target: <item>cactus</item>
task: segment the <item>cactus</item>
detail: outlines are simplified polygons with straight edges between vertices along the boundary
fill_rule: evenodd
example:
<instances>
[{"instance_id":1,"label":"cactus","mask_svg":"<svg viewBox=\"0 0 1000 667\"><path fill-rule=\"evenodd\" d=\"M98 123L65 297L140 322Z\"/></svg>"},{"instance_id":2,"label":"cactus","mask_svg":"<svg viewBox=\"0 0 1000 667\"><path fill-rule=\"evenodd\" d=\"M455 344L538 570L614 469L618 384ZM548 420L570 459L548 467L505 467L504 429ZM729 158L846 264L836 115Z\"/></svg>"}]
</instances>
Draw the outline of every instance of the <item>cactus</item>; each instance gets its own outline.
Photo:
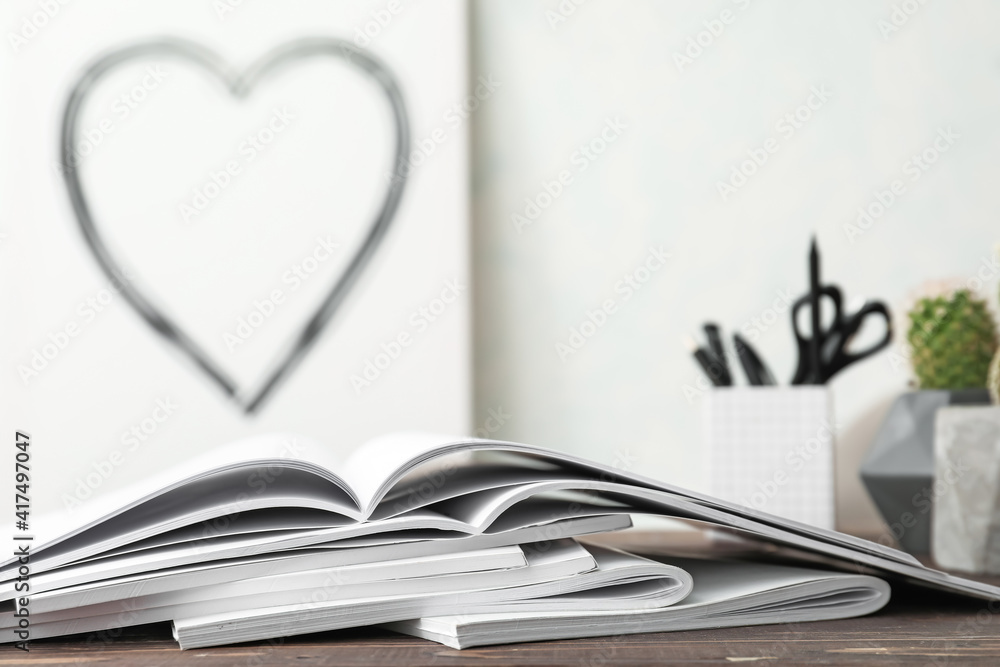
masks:
<instances>
[{"instance_id":1,"label":"cactus","mask_svg":"<svg viewBox=\"0 0 1000 667\"><path fill-rule=\"evenodd\" d=\"M992 360L998 346L997 328L985 301L972 295L967 289L960 289L950 294L920 299L909 314L910 328L907 337L911 350L911 362L921 389L961 389L986 387Z\"/></svg>"}]
</instances>

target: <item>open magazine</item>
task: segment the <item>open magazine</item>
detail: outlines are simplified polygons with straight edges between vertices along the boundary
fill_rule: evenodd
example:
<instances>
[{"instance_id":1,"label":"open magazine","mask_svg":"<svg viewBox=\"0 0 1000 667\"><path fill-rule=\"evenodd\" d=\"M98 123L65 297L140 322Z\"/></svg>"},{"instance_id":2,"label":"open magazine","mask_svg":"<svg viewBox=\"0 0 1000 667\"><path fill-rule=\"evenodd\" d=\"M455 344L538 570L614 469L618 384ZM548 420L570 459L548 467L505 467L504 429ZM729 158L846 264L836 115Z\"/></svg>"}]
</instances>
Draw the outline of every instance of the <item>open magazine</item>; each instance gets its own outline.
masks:
<instances>
[{"instance_id":1,"label":"open magazine","mask_svg":"<svg viewBox=\"0 0 1000 667\"><path fill-rule=\"evenodd\" d=\"M3 588L0 639L13 642L171 620L182 648L206 646L354 626L391 623L395 629L459 646L532 639L837 618L869 613L884 605L890 592L883 578L898 579L984 598L1000 598L1000 589L928 569L907 554L868 541L803 525L568 455L516 443L399 434L372 440L339 466L321 445L281 436L258 437L219 449L143 484L86 504L71 515L46 519L34 541L29 592L15 590L19 564L16 557L0 566ZM577 542L574 538L628 528L634 514L654 514L731 530L833 563L842 572L735 561L655 560Z\"/></svg>"}]
</instances>

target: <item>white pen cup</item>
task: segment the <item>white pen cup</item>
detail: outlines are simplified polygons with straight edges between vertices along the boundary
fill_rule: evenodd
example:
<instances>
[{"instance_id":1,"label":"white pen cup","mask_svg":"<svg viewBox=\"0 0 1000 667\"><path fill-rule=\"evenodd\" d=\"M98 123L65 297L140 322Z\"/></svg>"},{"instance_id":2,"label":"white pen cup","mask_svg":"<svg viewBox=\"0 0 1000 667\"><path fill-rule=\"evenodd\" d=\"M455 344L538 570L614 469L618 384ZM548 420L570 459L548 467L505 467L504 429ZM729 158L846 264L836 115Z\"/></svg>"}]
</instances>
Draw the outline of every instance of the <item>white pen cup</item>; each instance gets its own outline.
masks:
<instances>
[{"instance_id":1,"label":"white pen cup","mask_svg":"<svg viewBox=\"0 0 1000 667\"><path fill-rule=\"evenodd\" d=\"M735 387L717 387L708 392L703 405L704 455L709 493L719 498L750 508L825 529L835 529L834 465L835 424L832 414L830 393L826 386L805 385L788 387L770 386Z\"/></svg>"}]
</instances>

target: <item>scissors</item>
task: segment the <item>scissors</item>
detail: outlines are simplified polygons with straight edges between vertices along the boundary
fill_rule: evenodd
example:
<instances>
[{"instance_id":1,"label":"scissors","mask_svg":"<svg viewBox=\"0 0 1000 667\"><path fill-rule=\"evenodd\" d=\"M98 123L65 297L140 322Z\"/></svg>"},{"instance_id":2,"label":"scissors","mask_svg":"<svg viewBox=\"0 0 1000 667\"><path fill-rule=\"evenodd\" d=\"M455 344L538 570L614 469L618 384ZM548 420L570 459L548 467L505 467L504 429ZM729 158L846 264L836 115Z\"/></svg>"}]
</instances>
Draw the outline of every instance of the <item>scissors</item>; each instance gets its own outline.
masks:
<instances>
[{"instance_id":1,"label":"scissors","mask_svg":"<svg viewBox=\"0 0 1000 667\"><path fill-rule=\"evenodd\" d=\"M852 364L868 357L888 346L892 338L892 319L888 307L881 301L866 301L858 311L849 315L844 313L842 291L834 285L819 285L818 254L814 242L811 254L811 284L810 293L798 299L791 309L792 326L798 349L798 366L790 384L796 385L811 384L824 384L837 373ZM882 339L865 349L855 352L848 350L851 342L868 316L880 316L885 322L885 333ZM809 306L813 330L811 337L806 337L799 328L799 312ZM819 309L822 300L829 300L833 306L833 320L827 328L820 324Z\"/></svg>"}]
</instances>

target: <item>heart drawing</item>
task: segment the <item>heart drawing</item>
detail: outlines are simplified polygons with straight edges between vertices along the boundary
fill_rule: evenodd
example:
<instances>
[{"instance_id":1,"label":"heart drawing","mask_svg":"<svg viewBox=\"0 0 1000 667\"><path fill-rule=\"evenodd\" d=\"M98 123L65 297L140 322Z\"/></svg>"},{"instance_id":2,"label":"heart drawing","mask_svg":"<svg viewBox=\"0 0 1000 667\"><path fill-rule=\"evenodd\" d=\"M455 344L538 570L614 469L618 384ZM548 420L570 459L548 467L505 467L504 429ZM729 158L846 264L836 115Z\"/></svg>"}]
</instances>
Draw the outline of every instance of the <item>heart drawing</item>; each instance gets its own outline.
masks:
<instances>
[{"instance_id":1,"label":"heart drawing","mask_svg":"<svg viewBox=\"0 0 1000 667\"><path fill-rule=\"evenodd\" d=\"M395 123L396 136L393 175L379 210L367 229L359 248L312 315L256 391L244 394L233 380L176 324L165 315L129 281L119 281L121 295L156 332L185 355L248 414L254 414L307 353L353 288L387 232L398 208L406 180L405 158L409 149L410 129L404 100L394 76L383 63L346 41L334 38L321 37L296 40L274 49L241 73L215 53L195 43L176 39L159 40L132 45L104 55L89 66L73 87L66 104L62 120L60 154L63 174L76 219L88 246L104 273L113 280L123 274L122 268L109 251L93 218L74 163L74 148L77 143L79 114L88 96L102 78L119 66L142 58L161 57L178 58L203 69L221 81L234 97L246 99L259 80L279 67L307 57L317 56L339 58L356 67L378 84L390 103Z\"/></svg>"}]
</instances>

